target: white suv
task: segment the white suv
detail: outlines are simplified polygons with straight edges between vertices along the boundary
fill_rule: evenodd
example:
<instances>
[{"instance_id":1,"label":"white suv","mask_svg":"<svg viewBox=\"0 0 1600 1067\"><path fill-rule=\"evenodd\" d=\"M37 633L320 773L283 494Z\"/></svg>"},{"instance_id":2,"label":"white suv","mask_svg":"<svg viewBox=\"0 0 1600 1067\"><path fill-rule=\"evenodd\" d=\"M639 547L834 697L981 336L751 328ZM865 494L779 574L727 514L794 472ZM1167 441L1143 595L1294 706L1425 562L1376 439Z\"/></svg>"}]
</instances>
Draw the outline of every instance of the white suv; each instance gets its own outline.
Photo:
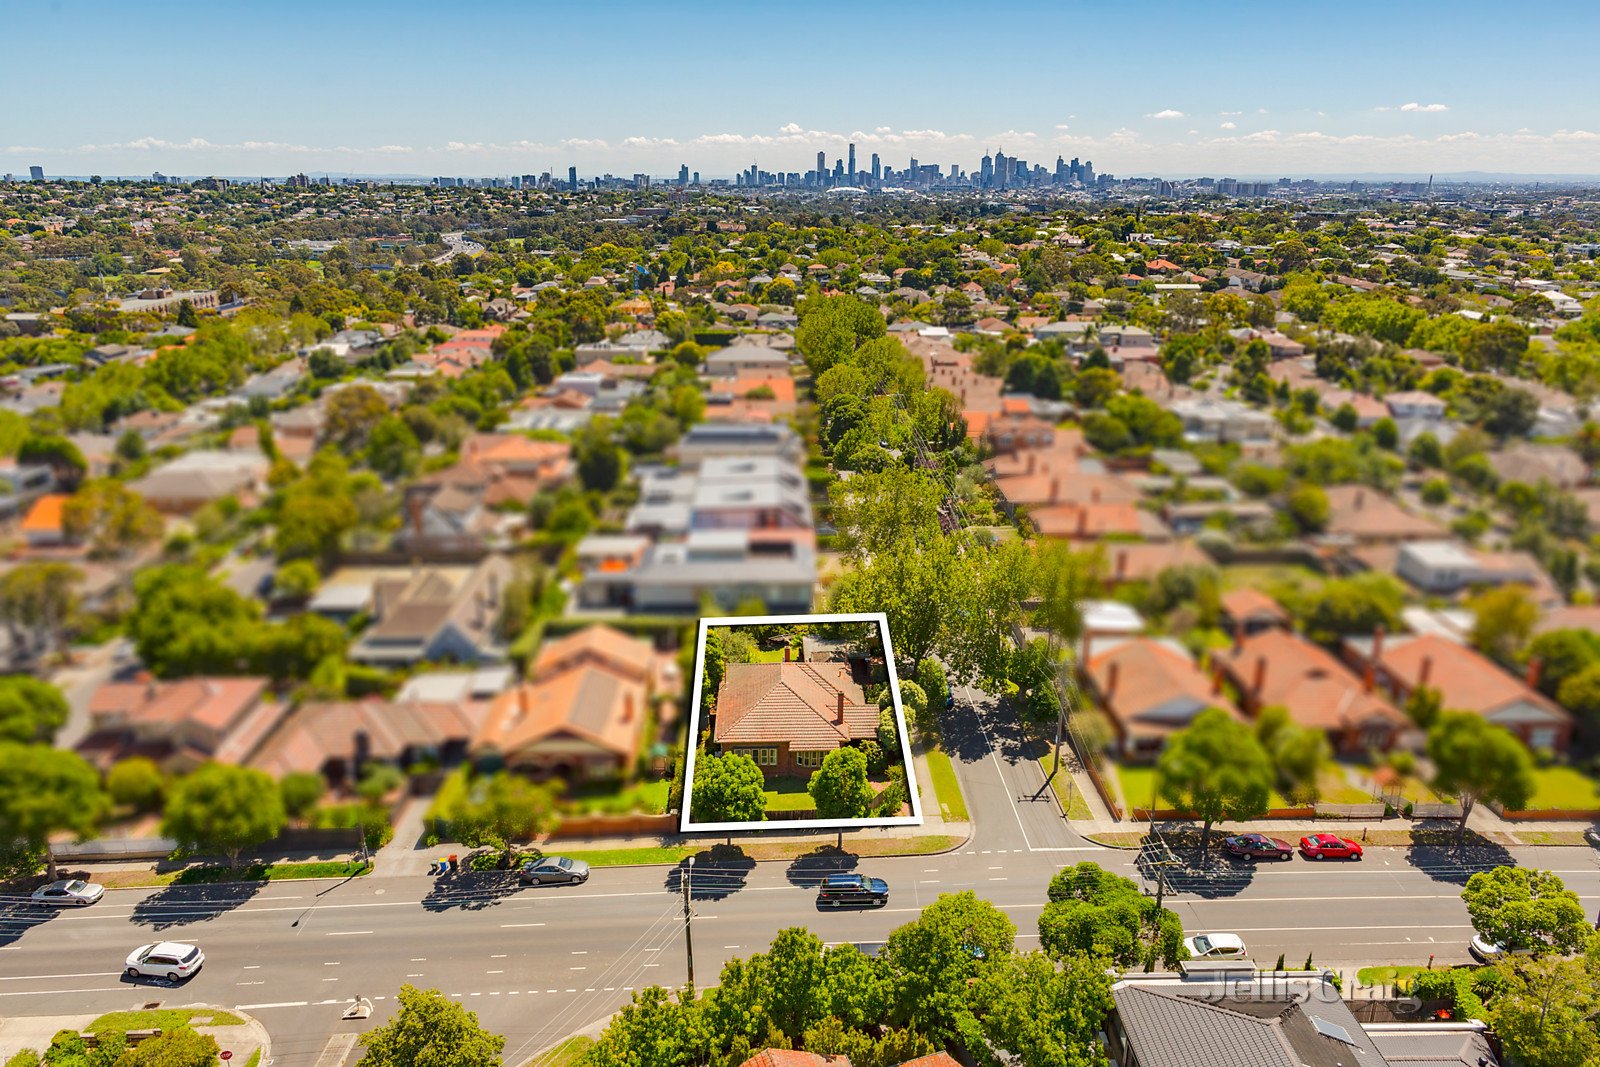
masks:
<instances>
[{"instance_id":1,"label":"white suv","mask_svg":"<svg viewBox=\"0 0 1600 1067\"><path fill-rule=\"evenodd\" d=\"M191 944L171 942L162 942L143 946L131 952L126 961L126 975L131 978L148 977L165 979L173 982L190 977L199 971L204 962L204 955L199 947Z\"/></svg>"}]
</instances>

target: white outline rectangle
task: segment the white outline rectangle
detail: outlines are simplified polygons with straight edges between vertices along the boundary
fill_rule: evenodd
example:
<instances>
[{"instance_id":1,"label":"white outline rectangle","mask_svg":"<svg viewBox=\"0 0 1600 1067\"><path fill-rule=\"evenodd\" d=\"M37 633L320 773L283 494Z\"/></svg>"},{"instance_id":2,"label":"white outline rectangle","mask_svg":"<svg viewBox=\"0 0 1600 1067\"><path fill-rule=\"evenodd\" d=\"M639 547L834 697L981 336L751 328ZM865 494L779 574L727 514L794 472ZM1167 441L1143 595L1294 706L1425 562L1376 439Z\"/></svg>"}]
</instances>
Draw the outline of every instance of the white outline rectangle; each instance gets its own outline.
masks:
<instances>
[{"instance_id":1,"label":"white outline rectangle","mask_svg":"<svg viewBox=\"0 0 1600 1067\"><path fill-rule=\"evenodd\" d=\"M898 678L886 612L807 615L780 615L701 618L699 622L688 735L686 743L685 776L680 827L680 833L751 831L783 831L793 829L843 829L924 825L908 730L900 697ZM698 742L706 641L709 628L787 624L800 625L830 624L840 622L871 622L877 624L883 647L890 694L899 736L911 815L885 818L788 820L751 822L690 822L689 816L692 809L692 786Z\"/></svg>"}]
</instances>

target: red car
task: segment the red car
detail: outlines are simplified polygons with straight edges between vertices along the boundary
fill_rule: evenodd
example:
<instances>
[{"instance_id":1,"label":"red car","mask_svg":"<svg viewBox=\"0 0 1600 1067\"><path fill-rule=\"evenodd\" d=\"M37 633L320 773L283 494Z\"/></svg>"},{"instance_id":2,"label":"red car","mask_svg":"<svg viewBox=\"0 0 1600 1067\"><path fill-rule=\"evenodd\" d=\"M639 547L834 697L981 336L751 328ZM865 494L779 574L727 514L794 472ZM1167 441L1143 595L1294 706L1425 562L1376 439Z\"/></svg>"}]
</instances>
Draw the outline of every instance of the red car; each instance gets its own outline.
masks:
<instances>
[{"instance_id":1,"label":"red car","mask_svg":"<svg viewBox=\"0 0 1600 1067\"><path fill-rule=\"evenodd\" d=\"M1300 838L1299 851L1308 859L1336 859L1361 860L1363 853L1361 845L1355 841L1327 833L1319 833Z\"/></svg>"}]
</instances>

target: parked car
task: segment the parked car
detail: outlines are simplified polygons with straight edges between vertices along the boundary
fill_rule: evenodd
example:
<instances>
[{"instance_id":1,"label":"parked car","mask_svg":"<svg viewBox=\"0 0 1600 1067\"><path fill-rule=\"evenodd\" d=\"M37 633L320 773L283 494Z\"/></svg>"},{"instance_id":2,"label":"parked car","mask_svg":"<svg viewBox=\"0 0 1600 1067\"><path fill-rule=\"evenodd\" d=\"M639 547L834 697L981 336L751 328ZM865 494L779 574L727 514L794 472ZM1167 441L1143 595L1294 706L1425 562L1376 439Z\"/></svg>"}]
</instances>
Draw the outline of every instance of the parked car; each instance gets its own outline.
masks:
<instances>
[{"instance_id":1,"label":"parked car","mask_svg":"<svg viewBox=\"0 0 1600 1067\"><path fill-rule=\"evenodd\" d=\"M1600 826L1591 826L1584 831L1585 840L1592 846L1600 849Z\"/></svg>"},{"instance_id":2,"label":"parked car","mask_svg":"<svg viewBox=\"0 0 1600 1067\"><path fill-rule=\"evenodd\" d=\"M1329 833L1317 833L1300 838L1299 850L1307 859L1343 859L1359 861L1363 856L1362 846L1357 842Z\"/></svg>"},{"instance_id":3,"label":"parked car","mask_svg":"<svg viewBox=\"0 0 1600 1067\"><path fill-rule=\"evenodd\" d=\"M1235 933L1212 933L1198 935L1184 939L1184 945L1193 960L1224 960L1245 958L1248 954L1244 941Z\"/></svg>"},{"instance_id":4,"label":"parked car","mask_svg":"<svg viewBox=\"0 0 1600 1067\"><path fill-rule=\"evenodd\" d=\"M105 891L104 886L78 879L61 879L36 889L31 896L33 903L55 906L88 906L101 899Z\"/></svg>"},{"instance_id":5,"label":"parked car","mask_svg":"<svg viewBox=\"0 0 1600 1067\"><path fill-rule=\"evenodd\" d=\"M1290 860L1295 850L1287 841L1257 833L1247 833L1226 838L1224 844L1228 852L1234 856L1252 860L1263 859Z\"/></svg>"},{"instance_id":6,"label":"parked car","mask_svg":"<svg viewBox=\"0 0 1600 1067\"><path fill-rule=\"evenodd\" d=\"M125 972L129 978L152 977L174 982L191 977L200 970L204 962L204 954L198 946L180 942L160 942L142 946L130 953L125 963Z\"/></svg>"},{"instance_id":7,"label":"parked car","mask_svg":"<svg viewBox=\"0 0 1600 1067\"><path fill-rule=\"evenodd\" d=\"M525 885L546 884L579 884L587 881L590 871L589 864L585 861L562 856L546 856L541 859L530 860L523 865L519 872L519 880Z\"/></svg>"},{"instance_id":8,"label":"parked car","mask_svg":"<svg viewBox=\"0 0 1600 1067\"><path fill-rule=\"evenodd\" d=\"M1527 948L1507 950L1502 946L1485 938L1482 934L1475 933L1469 944L1469 950L1473 957L1484 963L1491 963L1507 955L1532 955L1533 950Z\"/></svg>"},{"instance_id":9,"label":"parked car","mask_svg":"<svg viewBox=\"0 0 1600 1067\"><path fill-rule=\"evenodd\" d=\"M837 874L826 876L818 888L817 905L838 908L850 905L884 907L889 901L889 888L884 880L856 874Z\"/></svg>"}]
</instances>

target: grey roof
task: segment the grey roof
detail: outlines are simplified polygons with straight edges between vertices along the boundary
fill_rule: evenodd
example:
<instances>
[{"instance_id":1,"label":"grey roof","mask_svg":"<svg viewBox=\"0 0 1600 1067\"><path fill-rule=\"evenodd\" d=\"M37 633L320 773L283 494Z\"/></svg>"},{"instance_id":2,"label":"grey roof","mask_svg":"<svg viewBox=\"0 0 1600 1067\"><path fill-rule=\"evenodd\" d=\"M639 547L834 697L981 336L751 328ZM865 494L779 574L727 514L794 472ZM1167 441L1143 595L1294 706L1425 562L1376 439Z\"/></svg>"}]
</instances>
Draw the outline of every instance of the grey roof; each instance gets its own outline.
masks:
<instances>
[{"instance_id":1,"label":"grey roof","mask_svg":"<svg viewBox=\"0 0 1600 1067\"><path fill-rule=\"evenodd\" d=\"M1373 1024L1364 1029L1389 1062L1407 1067L1478 1067L1483 1064L1498 1065L1499 1061L1482 1026L1472 1022L1455 1024Z\"/></svg>"},{"instance_id":2,"label":"grey roof","mask_svg":"<svg viewBox=\"0 0 1600 1067\"><path fill-rule=\"evenodd\" d=\"M1250 975L1217 981L1163 976L1146 980L1123 980L1111 989L1121 1026L1142 1067L1388 1067L1388 1061L1358 1023L1336 990L1321 976Z\"/></svg>"}]
</instances>

